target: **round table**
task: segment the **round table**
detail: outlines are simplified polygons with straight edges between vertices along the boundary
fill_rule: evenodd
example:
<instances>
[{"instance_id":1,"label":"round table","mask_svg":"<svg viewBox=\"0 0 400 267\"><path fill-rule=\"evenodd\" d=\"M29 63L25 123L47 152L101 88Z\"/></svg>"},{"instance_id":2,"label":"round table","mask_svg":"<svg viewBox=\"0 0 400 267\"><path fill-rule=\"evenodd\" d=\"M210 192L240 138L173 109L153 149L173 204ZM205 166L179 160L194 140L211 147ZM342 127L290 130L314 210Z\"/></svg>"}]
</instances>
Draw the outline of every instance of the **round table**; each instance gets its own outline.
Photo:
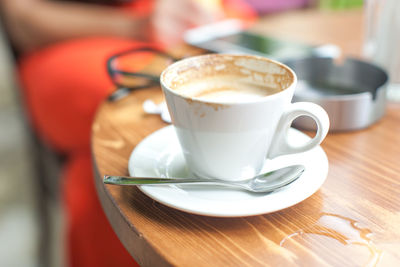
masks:
<instances>
[{"instance_id":1,"label":"round table","mask_svg":"<svg viewBox=\"0 0 400 267\"><path fill-rule=\"evenodd\" d=\"M221 218L195 215L170 208L151 199L135 187L123 187L104 185L101 180L105 174L128 175L128 160L132 151L146 136L167 125L158 116L144 113L141 105L147 98L159 102L164 98L159 87L134 92L118 102L104 102L99 109L93 125L92 148L96 188L104 210L114 230L128 251L140 265L145 266L258 266L313 266L331 265L336 266L400 266L400 166L398 162L400 155L400 105L390 104L386 115L379 122L364 130L329 134L322 145L329 158L329 175L321 189L304 201L292 207L273 213L249 217ZM266 17L251 29L257 32L263 32L283 37L287 36L315 43L329 42L338 44L347 55L360 55L362 14L360 10L330 12L311 10L307 11L297 11Z\"/></svg>"}]
</instances>

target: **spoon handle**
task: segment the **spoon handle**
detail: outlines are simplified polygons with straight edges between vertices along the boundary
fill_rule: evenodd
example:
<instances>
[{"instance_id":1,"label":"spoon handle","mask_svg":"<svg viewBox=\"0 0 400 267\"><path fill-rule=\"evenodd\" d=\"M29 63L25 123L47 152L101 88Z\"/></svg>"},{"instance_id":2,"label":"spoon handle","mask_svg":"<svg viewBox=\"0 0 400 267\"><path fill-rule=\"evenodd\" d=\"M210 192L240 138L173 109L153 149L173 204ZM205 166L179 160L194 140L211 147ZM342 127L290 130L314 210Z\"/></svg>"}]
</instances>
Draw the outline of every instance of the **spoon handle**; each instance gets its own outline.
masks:
<instances>
[{"instance_id":1,"label":"spoon handle","mask_svg":"<svg viewBox=\"0 0 400 267\"><path fill-rule=\"evenodd\" d=\"M208 183L208 184L212 183L214 184L219 182L217 180L207 179L185 178L167 178L145 177L137 177L119 176L115 176L105 175L103 181L105 184L122 185L140 185L163 184L175 184L192 183L190 184L199 183L204 184Z\"/></svg>"},{"instance_id":2,"label":"spoon handle","mask_svg":"<svg viewBox=\"0 0 400 267\"><path fill-rule=\"evenodd\" d=\"M103 181L105 184L120 185L145 185L168 184L195 184L220 185L244 189L253 192L270 192L283 187L293 182L301 175L304 170L304 166L300 165L293 165L258 175L250 179L238 181L228 181L213 179L189 178L171 178L149 177L140 177L118 176L105 175Z\"/></svg>"}]
</instances>

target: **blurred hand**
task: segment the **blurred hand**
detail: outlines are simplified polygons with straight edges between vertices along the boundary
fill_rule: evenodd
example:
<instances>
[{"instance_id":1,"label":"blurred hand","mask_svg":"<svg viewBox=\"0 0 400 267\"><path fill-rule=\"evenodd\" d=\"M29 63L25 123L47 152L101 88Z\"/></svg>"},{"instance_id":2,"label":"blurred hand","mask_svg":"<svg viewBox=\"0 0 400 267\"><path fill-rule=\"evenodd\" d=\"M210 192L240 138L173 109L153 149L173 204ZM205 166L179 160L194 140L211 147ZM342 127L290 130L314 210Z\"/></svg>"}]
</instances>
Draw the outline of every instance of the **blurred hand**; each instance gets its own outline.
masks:
<instances>
[{"instance_id":1,"label":"blurred hand","mask_svg":"<svg viewBox=\"0 0 400 267\"><path fill-rule=\"evenodd\" d=\"M160 42L168 46L172 46L182 41L183 35L186 30L193 27L198 26L216 21L223 16L221 8L220 0L158 0L155 4L154 12L151 21L155 38Z\"/></svg>"}]
</instances>

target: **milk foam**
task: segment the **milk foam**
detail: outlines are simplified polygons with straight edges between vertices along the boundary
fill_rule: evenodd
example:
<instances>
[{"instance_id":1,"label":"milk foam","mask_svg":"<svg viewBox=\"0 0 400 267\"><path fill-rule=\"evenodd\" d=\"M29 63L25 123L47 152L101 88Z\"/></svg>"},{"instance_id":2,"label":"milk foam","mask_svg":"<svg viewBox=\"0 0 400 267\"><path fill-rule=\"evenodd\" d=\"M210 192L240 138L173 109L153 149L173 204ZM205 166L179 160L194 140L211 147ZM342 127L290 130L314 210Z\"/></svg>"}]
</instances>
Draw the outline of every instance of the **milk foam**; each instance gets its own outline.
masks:
<instances>
[{"instance_id":1,"label":"milk foam","mask_svg":"<svg viewBox=\"0 0 400 267\"><path fill-rule=\"evenodd\" d=\"M269 88L258 84L236 81L238 82L231 82L236 79L229 79L213 78L215 79L208 78L204 80L193 81L180 85L175 91L185 96L214 102L244 102L256 100L275 93L280 90Z\"/></svg>"}]
</instances>

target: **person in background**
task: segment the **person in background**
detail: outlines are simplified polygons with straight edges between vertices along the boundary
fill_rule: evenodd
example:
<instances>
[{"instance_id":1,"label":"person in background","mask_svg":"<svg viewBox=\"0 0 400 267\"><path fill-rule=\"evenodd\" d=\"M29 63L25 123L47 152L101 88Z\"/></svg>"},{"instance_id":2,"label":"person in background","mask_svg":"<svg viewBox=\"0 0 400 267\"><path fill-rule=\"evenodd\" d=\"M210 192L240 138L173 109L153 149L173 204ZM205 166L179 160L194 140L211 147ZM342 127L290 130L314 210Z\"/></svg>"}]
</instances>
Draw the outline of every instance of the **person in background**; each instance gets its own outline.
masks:
<instances>
[{"instance_id":1,"label":"person in background","mask_svg":"<svg viewBox=\"0 0 400 267\"><path fill-rule=\"evenodd\" d=\"M208 23L228 17L237 17L247 20L254 19L255 11L241 0L105 0L89 1L11 0L0 0L1 18L5 25L11 43L17 54L19 82L32 125L41 139L66 158L61 175L61 191L66 220L66 251L67 266L75 267L136 266L137 264L124 248L114 233L103 212L95 191L91 163L90 143L91 125L98 105L115 89L107 74L105 63L108 57L122 51L146 45L168 48L182 42L182 34L189 28Z\"/></svg>"},{"instance_id":2,"label":"person in background","mask_svg":"<svg viewBox=\"0 0 400 267\"><path fill-rule=\"evenodd\" d=\"M286 0L282 1L266 0L245 0L247 4L248 4L259 14L263 14L263 15L277 12L284 11L289 9L293 9L306 7L310 5L315 5L320 0Z\"/></svg>"}]
</instances>

